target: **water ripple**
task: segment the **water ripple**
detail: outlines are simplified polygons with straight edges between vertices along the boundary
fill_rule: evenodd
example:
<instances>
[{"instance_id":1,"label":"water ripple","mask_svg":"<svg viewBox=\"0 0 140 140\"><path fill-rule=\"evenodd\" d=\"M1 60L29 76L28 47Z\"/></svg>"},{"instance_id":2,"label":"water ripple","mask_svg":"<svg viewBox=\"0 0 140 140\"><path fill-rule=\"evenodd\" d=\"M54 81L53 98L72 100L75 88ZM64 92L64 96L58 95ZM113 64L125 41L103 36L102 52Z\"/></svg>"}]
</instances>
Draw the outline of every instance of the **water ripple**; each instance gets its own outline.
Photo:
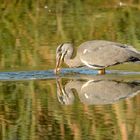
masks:
<instances>
[{"instance_id":1,"label":"water ripple","mask_svg":"<svg viewBox=\"0 0 140 140\"><path fill-rule=\"evenodd\" d=\"M0 80L26 80L43 79L53 79L57 77L54 73L53 70L47 70L45 71L25 71L9 72L0 72ZM82 74L93 75L97 75L97 71L95 70L79 68L70 68L66 69L62 69L61 74L58 76L63 76L69 74ZM113 70L109 70L111 71L107 71L107 74L124 75L136 75L140 76L140 72L123 71Z\"/></svg>"}]
</instances>

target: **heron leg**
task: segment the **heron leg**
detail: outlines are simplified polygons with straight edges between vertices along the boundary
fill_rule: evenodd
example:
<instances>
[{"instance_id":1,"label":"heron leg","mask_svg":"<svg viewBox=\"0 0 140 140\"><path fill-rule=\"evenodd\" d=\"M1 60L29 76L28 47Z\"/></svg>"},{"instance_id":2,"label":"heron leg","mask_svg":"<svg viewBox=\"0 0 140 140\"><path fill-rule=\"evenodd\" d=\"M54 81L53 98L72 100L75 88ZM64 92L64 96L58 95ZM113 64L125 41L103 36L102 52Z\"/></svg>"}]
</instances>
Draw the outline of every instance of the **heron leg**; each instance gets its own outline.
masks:
<instances>
[{"instance_id":1,"label":"heron leg","mask_svg":"<svg viewBox=\"0 0 140 140\"><path fill-rule=\"evenodd\" d=\"M98 74L102 75L106 73L105 70L106 69L100 69L99 71L98 69Z\"/></svg>"}]
</instances>

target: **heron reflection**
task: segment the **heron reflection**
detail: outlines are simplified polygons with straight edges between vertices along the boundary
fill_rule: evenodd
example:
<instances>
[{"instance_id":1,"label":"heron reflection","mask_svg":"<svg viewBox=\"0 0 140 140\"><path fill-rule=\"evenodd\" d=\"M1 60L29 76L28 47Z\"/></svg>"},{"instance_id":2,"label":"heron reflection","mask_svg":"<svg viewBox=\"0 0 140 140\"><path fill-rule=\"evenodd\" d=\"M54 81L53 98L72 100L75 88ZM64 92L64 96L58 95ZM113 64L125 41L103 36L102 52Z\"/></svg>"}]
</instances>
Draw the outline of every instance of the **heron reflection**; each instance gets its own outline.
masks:
<instances>
[{"instance_id":1,"label":"heron reflection","mask_svg":"<svg viewBox=\"0 0 140 140\"><path fill-rule=\"evenodd\" d=\"M78 96L80 100L83 104L91 105L94 104L98 105L103 104L112 104L120 100L121 100L132 97L140 93L140 82L132 81L127 82L119 80L107 79L103 79L97 80L93 79L87 80L82 79L78 80L74 79L75 80L69 80L64 86L62 83L62 79L58 79L56 80L57 84L57 95L58 99L61 104L70 104L74 103L75 96L74 91L75 89L77 92Z\"/></svg>"}]
</instances>

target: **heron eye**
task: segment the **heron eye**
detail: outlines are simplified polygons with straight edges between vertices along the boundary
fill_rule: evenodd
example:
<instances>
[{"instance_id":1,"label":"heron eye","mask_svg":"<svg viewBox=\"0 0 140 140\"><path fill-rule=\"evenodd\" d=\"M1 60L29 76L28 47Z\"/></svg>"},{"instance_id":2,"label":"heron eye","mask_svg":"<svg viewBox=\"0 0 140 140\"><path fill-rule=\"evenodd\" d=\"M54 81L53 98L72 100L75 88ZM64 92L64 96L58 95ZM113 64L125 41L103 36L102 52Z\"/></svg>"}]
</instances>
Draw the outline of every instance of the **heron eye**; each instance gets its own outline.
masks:
<instances>
[{"instance_id":1,"label":"heron eye","mask_svg":"<svg viewBox=\"0 0 140 140\"><path fill-rule=\"evenodd\" d=\"M59 47L58 52L61 52L63 50L60 48Z\"/></svg>"}]
</instances>

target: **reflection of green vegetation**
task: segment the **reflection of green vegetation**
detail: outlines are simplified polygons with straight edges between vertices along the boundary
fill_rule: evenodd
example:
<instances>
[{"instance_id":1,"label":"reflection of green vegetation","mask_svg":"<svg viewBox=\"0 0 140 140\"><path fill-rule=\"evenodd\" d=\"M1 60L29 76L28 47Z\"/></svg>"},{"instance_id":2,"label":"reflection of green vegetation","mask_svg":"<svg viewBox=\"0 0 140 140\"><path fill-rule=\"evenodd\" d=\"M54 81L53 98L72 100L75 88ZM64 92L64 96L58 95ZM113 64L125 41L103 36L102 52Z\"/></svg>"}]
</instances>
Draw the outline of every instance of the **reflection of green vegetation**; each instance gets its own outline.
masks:
<instances>
[{"instance_id":1,"label":"reflection of green vegetation","mask_svg":"<svg viewBox=\"0 0 140 140\"><path fill-rule=\"evenodd\" d=\"M1 68L15 68L21 66L34 66L38 67L45 64L45 68L49 68L54 66L54 61L50 61L55 58L54 54L57 44L67 41L71 41L78 45L82 42L87 40L96 39L103 39L121 42L131 44L140 49L140 40L139 42L140 34L139 24L140 22L140 18L138 18L140 13L138 2L132 1L126 3L127 5L121 8L116 1L108 1L104 0L94 1L90 0L84 1L79 0L73 1L61 1L56 3L52 1L37 1L35 2L32 0L26 2L18 1L11 2L3 1L0 6L0 47L1 45L0 54L0 62Z\"/></svg>"},{"instance_id":2,"label":"reflection of green vegetation","mask_svg":"<svg viewBox=\"0 0 140 140\"><path fill-rule=\"evenodd\" d=\"M133 98L128 100L119 102L113 105L107 105L89 106L81 104L77 99L73 105L62 105L58 102L55 89L55 81L47 81L37 81L15 82L0 82L0 120L1 130L0 137L3 139L18 139L22 140L29 139L74 139L78 140L83 139L94 139L98 140L107 138L111 140L114 139L128 139L129 135L133 135L133 139L139 139L139 135L140 127L139 122L140 122L138 113L139 107L139 96Z\"/></svg>"}]
</instances>

